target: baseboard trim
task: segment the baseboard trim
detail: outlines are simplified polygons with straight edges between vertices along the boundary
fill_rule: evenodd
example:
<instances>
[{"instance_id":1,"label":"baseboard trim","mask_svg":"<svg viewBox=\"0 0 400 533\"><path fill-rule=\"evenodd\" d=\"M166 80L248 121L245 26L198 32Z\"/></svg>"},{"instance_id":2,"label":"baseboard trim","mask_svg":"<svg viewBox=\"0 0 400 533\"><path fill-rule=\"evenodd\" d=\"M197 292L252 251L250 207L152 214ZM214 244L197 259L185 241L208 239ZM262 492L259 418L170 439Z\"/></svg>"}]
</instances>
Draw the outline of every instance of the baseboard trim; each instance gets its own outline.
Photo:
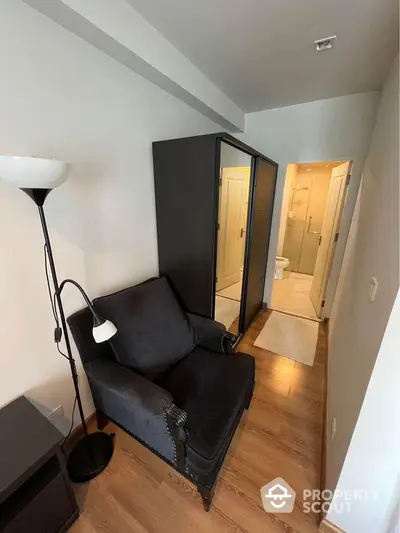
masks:
<instances>
[{"instance_id":1,"label":"baseboard trim","mask_svg":"<svg viewBox=\"0 0 400 533\"><path fill-rule=\"evenodd\" d=\"M345 531L339 528L327 520L325 518L320 524L319 528L319 532L322 533L346 533Z\"/></svg>"},{"instance_id":2,"label":"baseboard trim","mask_svg":"<svg viewBox=\"0 0 400 533\"><path fill-rule=\"evenodd\" d=\"M323 324L325 328L326 342L325 351L326 355L324 372L323 395L323 410L322 431L321 454L320 484L321 493L327 488L326 477L327 436L328 428L327 414L328 390L328 377L329 355L329 320L325 320ZM321 509L320 519L321 523L325 520L325 514Z\"/></svg>"},{"instance_id":3,"label":"baseboard trim","mask_svg":"<svg viewBox=\"0 0 400 533\"><path fill-rule=\"evenodd\" d=\"M75 444L76 444L78 440L83 437L83 430L81 422L80 424L76 426L68 437L65 443L65 449L70 451ZM85 418L86 424L89 428L96 423L96 409L92 413Z\"/></svg>"}]
</instances>

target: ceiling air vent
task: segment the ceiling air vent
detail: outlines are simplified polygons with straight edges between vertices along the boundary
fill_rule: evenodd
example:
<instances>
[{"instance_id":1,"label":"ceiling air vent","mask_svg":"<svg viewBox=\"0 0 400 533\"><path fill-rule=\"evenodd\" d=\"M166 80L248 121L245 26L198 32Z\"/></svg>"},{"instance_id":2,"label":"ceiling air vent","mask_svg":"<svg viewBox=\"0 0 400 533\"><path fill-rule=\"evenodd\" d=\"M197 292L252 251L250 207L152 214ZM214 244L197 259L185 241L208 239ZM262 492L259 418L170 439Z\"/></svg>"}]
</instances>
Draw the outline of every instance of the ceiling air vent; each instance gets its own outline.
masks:
<instances>
[{"instance_id":1,"label":"ceiling air vent","mask_svg":"<svg viewBox=\"0 0 400 533\"><path fill-rule=\"evenodd\" d=\"M336 35L333 36L321 39L314 41L315 47L317 51L324 51L333 48L333 44L337 37Z\"/></svg>"}]
</instances>

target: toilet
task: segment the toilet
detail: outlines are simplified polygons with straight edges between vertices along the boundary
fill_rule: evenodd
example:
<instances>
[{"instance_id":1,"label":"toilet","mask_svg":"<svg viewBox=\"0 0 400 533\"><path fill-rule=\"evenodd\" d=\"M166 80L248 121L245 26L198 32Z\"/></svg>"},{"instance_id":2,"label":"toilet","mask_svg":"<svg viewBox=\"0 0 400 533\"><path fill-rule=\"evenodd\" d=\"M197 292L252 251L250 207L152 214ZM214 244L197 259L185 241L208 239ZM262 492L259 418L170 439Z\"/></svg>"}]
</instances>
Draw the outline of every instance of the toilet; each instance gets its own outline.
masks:
<instances>
[{"instance_id":1,"label":"toilet","mask_svg":"<svg viewBox=\"0 0 400 533\"><path fill-rule=\"evenodd\" d=\"M289 265L289 261L288 259L283 257L277 256L276 258L276 262L274 279L278 280L282 280L284 277L284 269L286 269Z\"/></svg>"}]
</instances>

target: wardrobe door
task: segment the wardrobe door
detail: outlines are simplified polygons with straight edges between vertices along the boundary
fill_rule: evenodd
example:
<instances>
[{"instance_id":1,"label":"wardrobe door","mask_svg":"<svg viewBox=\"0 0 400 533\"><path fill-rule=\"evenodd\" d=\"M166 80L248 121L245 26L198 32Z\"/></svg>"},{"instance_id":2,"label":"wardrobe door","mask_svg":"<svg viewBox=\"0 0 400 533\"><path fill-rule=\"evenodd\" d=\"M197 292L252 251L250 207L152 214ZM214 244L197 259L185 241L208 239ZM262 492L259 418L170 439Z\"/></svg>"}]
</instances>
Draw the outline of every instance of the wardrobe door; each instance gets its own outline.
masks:
<instances>
[{"instance_id":1,"label":"wardrobe door","mask_svg":"<svg viewBox=\"0 0 400 533\"><path fill-rule=\"evenodd\" d=\"M212 135L194 137L157 142L153 143L153 152L159 262L159 273L167 277L173 286L185 309L190 312L212 318L214 313L215 257L218 212L217 207L219 164L219 139Z\"/></svg>"},{"instance_id":2,"label":"wardrobe door","mask_svg":"<svg viewBox=\"0 0 400 533\"><path fill-rule=\"evenodd\" d=\"M257 156L253 162L253 186L251 191L248 227L248 231L244 277L244 296L242 304L240 319L240 330L244 331L248 328L258 312L262 308L265 277L269 246L277 171L277 165Z\"/></svg>"}]
</instances>

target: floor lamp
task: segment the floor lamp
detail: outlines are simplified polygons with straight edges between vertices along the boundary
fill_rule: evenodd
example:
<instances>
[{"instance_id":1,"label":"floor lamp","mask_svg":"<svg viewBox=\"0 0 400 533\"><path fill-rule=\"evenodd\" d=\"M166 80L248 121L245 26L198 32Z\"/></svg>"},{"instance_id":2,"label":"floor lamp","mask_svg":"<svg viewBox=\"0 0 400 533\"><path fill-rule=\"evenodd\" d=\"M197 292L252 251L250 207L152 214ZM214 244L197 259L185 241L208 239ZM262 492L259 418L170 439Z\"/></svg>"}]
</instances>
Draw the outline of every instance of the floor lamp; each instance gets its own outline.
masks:
<instances>
[{"instance_id":1,"label":"floor lamp","mask_svg":"<svg viewBox=\"0 0 400 533\"><path fill-rule=\"evenodd\" d=\"M93 336L96 342L102 342L107 340L117 332L116 327L109 321L101 317L97 314L82 287L73 280L66 279L59 286L52 249L43 206L46 198L52 189L62 184L66 179L68 166L65 162L31 157L0 156L0 177L21 189L34 201L37 206L44 237L45 247L54 287L54 294L52 304L56 305L55 316L57 326L55 330L55 340L58 344L63 333L79 412L84 436L73 448L67 459L67 469L72 480L76 482L82 482L90 480L102 472L109 462L113 453L113 437L101 431L89 433L86 425L78 383L78 375L71 348L61 296L61 292L67 283L75 285L81 293L93 315ZM61 328L58 322L58 316L61 322Z\"/></svg>"}]
</instances>

